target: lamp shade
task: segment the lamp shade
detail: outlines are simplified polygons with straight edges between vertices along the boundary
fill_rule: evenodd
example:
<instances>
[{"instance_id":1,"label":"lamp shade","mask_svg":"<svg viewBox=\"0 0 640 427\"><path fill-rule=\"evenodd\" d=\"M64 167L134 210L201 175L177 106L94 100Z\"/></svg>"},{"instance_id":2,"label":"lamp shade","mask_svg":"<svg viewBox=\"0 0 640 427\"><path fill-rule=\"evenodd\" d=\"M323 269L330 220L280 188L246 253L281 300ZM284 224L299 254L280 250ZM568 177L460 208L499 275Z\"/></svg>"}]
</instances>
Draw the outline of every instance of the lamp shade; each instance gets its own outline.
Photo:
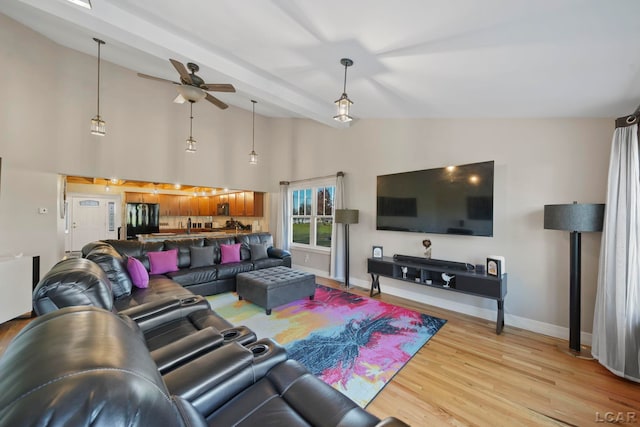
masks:
<instances>
[{"instance_id":1,"label":"lamp shade","mask_svg":"<svg viewBox=\"0 0 640 427\"><path fill-rule=\"evenodd\" d=\"M359 210L349 209L335 209L335 222L343 224L357 224L359 219Z\"/></svg>"},{"instance_id":2,"label":"lamp shade","mask_svg":"<svg viewBox=\"0 0 640 427\"><path fill-rule=\"evenodd\" d=\"M583 232L593 232L602 231L603 227L604 211L605 204L579 204L574 202L573 204L544 205L544 228L547 229L572 231Z\"/></svg>"}]
</instances>

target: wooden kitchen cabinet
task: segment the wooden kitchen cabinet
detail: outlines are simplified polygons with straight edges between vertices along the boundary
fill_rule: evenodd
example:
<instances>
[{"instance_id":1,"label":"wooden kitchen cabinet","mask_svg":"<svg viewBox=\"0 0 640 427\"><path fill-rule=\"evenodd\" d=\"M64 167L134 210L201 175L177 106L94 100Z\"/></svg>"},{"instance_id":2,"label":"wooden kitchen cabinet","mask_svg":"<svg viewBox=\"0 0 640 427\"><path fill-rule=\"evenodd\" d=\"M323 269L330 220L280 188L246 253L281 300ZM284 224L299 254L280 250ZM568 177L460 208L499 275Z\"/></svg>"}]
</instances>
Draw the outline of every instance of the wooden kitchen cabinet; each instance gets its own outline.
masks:
<instances>
[{"instance_id":1,"label":"wooden kitchen cabinet","mask_svg":"<svg viewBox=\"0 0 640 427\"><path fill-rule=\"evenodd\" d=\"M260 192L245 192L245 216L258 217L262 217L264 214L264 193Z\"/></svg>"},{"instance_id":2,"label":"wooden kitchen cabinet","mask_svg":"<svg viewBox=\"0 0 640 427\"><path fill-rule=\"evenodd\" d=\"M245 192L235 193L229 194L229 212L230 216L245 216Z\"/></svg>"},{"instance_id":3,"label":"wooden kitchen cabinet","mask_svg":"<svg viewBox=\"0 0 640 427\"><path fill-rule=\"evenodd\" d=\"M159 203L159 198L157 194L150 193L130 192L125 192L125 201L128 203Z\"/></svg>"},{"instance_id":4,"label":"wooden kitchen cabinet","mask_svg":"<svg viewBox=\"0 0 640 427\"><path fill-rule=\"evenodd\" d=\"M172 195L168 194L160 194L158 198L159 198L160 208L160 212L161 216L176 216L180 215L179 196Z\"/></svg>"},{"instance_id":5,"label":"wooden kitchen cabinet","mask_svg":"<svg viewBox=\"0 0 640 427\"><path fill-rule=\"evenodd\" d=\"M206 197L202 196L204 197L199 197L197 198L198 206L198 215L203 216L209 216L213 214L211 214L210 205L210 201L209 197Z\"/></svg>"}]
</instances>

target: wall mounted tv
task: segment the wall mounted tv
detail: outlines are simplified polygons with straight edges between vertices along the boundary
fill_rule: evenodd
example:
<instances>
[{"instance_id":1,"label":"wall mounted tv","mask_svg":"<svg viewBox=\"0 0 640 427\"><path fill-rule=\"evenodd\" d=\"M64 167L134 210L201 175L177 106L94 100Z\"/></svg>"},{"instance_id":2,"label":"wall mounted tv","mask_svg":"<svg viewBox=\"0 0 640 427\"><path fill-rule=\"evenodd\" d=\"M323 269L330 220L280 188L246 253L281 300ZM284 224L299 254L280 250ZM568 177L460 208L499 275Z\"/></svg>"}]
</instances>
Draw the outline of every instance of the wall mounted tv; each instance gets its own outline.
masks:
<instances>
[{"instance_id":1,"label":"wall mounted tv","mask_svg":"<svg viewBox=\"0 0 640 427\"><path fill-rule=\"evenodd\" d=\"M377 176L377 229L398 231L481 236L493 236L494 161L477 163Z\"/></svg>"}]
</instances>

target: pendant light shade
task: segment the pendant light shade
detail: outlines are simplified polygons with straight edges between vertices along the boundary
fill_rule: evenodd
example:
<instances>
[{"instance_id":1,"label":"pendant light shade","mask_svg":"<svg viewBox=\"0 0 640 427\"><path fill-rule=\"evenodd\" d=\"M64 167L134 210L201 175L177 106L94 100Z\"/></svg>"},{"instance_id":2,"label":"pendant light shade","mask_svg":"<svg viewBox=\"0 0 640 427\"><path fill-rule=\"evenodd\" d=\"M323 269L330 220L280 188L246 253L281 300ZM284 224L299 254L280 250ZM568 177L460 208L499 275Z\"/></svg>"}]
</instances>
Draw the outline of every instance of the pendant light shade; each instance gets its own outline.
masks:
<instances>
[{"instance_id":1,"label":"pendant light shade","mask_svg":"<svg viewBox=\"0 0 640 427\"><path fill-rule=\"evenodd\" d=\"M192 137L192 133L193 111L193 101L189 101L190 105L190 131L189 136L186 141L186 145L185 152L190 153L194 153L197 151L196 140Z\"/></svg>"},{"instance_id":2,"label":"pendant light shade","mask_svg":"<svg viewBox=\"0 0 640 427\"><path fill-rule=\"evenodd\" d=\"M105 42L97 38L92 38L98 45L98 61L97 84L97 113L95 117L91 119L91 127L90 131L92 135L103 136L106 134L106 125L105 121L101 119L100 112L100 68L101 62L100 49L102 44L105 44Z\"/></svg>"},{"instance_id":3,"label":"pendant light shade","mask_svg":"<svg viewBox=\"0 0 640 427\"><path fill-rule=\"evenodd\" d=\"M258 162L258 156L256 152L255 151L255 104L258 102L254 100L251 100L253 109L252 118L252 150L249 155L249 164L252 165L256 165Z\"/></svg>"},{"instance_id":4,"label":"pendant light shade","mask_svg":"<svg viewBox=\"0 0 640 427\"><path fill-rule=\"evenodd\" d=\"M335 103L337 106L337 115L333 117L336 121L345 123L349 122L353 119L350 115L350 107L353 103L348 97L346 91L347 68L353 65L353 61L348 58L342 58L340 62L345 68L343 92L341 96Z\"/></svg>"}]
</instances>

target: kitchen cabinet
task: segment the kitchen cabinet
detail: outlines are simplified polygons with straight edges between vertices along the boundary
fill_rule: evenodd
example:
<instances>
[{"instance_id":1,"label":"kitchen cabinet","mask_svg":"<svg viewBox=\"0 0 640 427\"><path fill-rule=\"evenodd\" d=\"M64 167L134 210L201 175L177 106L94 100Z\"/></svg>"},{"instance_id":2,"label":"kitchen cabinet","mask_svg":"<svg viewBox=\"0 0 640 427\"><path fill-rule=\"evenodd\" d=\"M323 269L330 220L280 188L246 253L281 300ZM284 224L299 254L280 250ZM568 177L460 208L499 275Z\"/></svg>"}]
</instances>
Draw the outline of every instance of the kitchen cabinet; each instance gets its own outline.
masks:
<instances>
[{"instance_id":1,"label":"kitchen cabinet","mask_svg":"<svg viewBox=\"0 0 640 427\"><path fill-rule=\"evenodd\" d=\"M180 215L180 203L179 196L172 195L166 194L160 194L158 198L159 198L160 208L160 214L163 216L176 216Z\"/></svg>"},{"instance_id":2,"label":"kitchen cabinet","mask_svg":"<svg viewBox=\"0 0 640 427\"><path fill-rule=\"evenodd\" d=\"M198 215L203 216L208 216L212 215L210 209L210 201L209 197L199 197L197 198L198 206Z\"/></svg>"},{"instance_id":3,"label":"kitchen cabinet","mask_svg":"<svg viewBox=\"0 0 640 427\"><path fill-rule=\"evenodd\" d=\"M125 202L130 203L159 203L159 198L157 194L150 193L132 192L125 192Z\"/></svg>"},{"instance_id":4,"label":"kitchen cabinet","mask_svg":"<svg viewBox=\"0 0 640 427\"><path fill-rule=\"evenodd\" d=\"M229 212L230 216L245 216L245 196L244 192L235 193L229 194Z\"/></svg>"},{"instance_id":5,"label":"kitchen cabinet","mask_svg":"<svg viewBox=\"0 0 640 427\"><path fill-rule=\"evenodd\" d=\"M179 206L180 206L179 210L181 216L199 216L198 198L193 196L179 196Z\"/></svg>"}]
</instances>

